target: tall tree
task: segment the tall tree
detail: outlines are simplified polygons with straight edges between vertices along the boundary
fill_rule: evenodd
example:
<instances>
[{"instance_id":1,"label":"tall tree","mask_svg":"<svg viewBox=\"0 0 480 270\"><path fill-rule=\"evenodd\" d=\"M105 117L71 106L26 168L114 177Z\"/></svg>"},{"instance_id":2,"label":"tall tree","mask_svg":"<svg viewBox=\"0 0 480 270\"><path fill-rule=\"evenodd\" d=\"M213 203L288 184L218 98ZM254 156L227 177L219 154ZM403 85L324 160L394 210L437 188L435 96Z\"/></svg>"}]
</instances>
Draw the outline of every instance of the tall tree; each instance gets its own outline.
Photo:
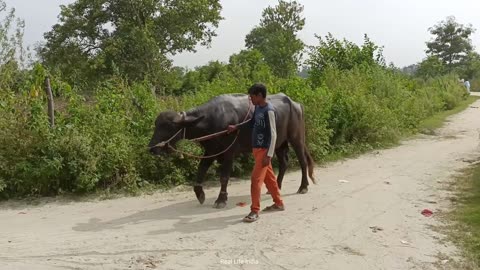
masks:
<instances>
[{"instance_id":1,"label":"tall tree","mask_svg":"<svg viewBox=\"0 0 480 270\"><path fill-rule=\"evenodd\" d=\"M275 75L282 77L288 77L296 74L302 55L302 51L304 47L304 43L297 37L297 33L302 30L305 24L305 19L302 14L304 9L303 5L295 1L289 1L279 0L278 5L274 7L268 7L263 11L261 20L259 26L257 26L247 35L245 40L247 49L256 49L262 53L266 62L270 67Z\"/></svg>"},{"instance_id":2,"label":"tall tree","mask_svg":"<svg viewBox=\"0 0 480 270\"><path fill-rule=\"evenodd\" d=\"M70 81L81 80L91 80L103 75L121 74L131 80L139 80L148 79L153 81L158 80L160 75L171 67L171 62L167 57L184 51L195 51L196 44L209 45L221 18L221 5L219 0L79 0L67 6L62 6L58 24L54 25L53 29L45 34L46 44L39 49L39 55L48 66L58 68Z\"/></svg>"},{"instance_id":3,"label":"tall tree","mask_svg":"<svg viewBox=\"0 0 480 270\"><path fill-rule=\"evenodd\" d=\"M16 17L14 8L8 8L4 0L0 0L0 80L0 91L7 90L11 90L18 79L20 75L20 70L26 66L29 57L28 50L24 47L23 40L25 25L23 20Z\"/></svg>"},{"instance_id":4,"label":"tall tree","mask_svg":"<svg viewBox=\"0 0 480 270\"><path fill-rule=\"evenodd\" d=\"M470 37L476 30L470 25L465 25L458 23L454 17L450 16L445 20L440 22L433 27L429 28L429 32L434 35L434 39L426 43L428 48L426 52L429 56L437 56L450 70L459 63L466 59L467 55L472 52L473 48Z\"/></svg>"}]
</instances>

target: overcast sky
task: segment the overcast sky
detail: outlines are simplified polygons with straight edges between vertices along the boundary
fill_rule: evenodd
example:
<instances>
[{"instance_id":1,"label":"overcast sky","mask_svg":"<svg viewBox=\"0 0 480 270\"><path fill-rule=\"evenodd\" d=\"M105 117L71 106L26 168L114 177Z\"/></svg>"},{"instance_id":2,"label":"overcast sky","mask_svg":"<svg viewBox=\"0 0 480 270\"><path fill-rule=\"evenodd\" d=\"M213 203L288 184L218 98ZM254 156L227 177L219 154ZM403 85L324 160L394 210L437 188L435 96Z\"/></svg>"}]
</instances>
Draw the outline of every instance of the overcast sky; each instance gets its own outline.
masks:
<instances>
[{"instance_id":1,"label":"overcast sky","mask_svg":"<svg viewBox=\"0 0 480 270\"><path fill-rule=\"evenodd\" d=\"M305 7L306 25L300 36L304 42L310 45L316 44L315 34L324 36L330 31L336 38L345 38L361 45L365 32L377 44L385 47L384 52L387 62L393 62L397 66L401 67L421 61L425 56L425 42L431 38L428 32L428 28L451 15L455 16L460 23L466 24L471 23L477 30L472 39L478 52L480 48L480 1L476 0L340 0L331 1L310 0L299 0ZM176 65L192 67L205 64L211 60L227 61L230 55L239 51L244 47L244 37L259 21L263 9L270 5L275 5L276 0L222 0L223 9L222 16L226 19L221 22L217 32L218 36L214 39L211 48L199 48L197 53L186 53L173 57ZM75 2L72 0L6 0L8 6L16 8L17 16L26 20L25 42L30 45L43 40L43 33L49 30L56 22L60 10L59 5Z\"/></svg>"}]
</instances>

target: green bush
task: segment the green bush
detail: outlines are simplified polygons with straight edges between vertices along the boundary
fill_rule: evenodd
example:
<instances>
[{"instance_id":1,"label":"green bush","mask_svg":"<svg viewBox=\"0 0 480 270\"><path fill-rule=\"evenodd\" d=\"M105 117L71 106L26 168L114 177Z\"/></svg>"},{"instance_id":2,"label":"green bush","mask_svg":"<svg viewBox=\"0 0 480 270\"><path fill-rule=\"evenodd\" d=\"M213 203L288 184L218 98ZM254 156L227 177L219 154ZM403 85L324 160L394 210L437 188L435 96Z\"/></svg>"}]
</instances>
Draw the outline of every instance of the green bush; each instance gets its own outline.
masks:
<instances>
[{"instance_id":1,"label":"green bush","mask_svg":"<svg viewBox=\"0 0 480 270\"><path fill-rule=\"evenodd\" d=\"M237 76L238 68L233 69L235 73L223 70L194 93L177 96L152 97L151 87L147 82L130 85L119 79L107 80L93 90L94 95L86 98L56 78L52 78L57 104L55 128L50 128L46 112L46 96L43 90L43 79L47 72L39 65L26 74L23 84L17 89L0 89L0 194L2 198L70 193L82 193L113 189L135 192L140 188L151 185L171 186L190 182L195 176L199 160L179 156L155 157L148 153L146 146L153 131L154 120L159 112L168 109L185 110L198 105L219 94L245 92L252 78L266 78L271 93L283 92L304 105L307 128L307 144L315 160L320 161L334 153L348 153L358 148L369 148L397 142L401 135L416 129L420 121L440 111L451 109L466 97L466 92L453 75L424 80L411 78L380 66L359 65L349 70L327 69L322 70L323 82L318 86L312 86L311 81L298 77L274 80L267 68L249 69L248 65L241 68L248 73L248 77ZM235 160L233 176L249 173L253 162L248 154ZM181 144L181 148L188 152L201 154L195 145ZM213 178L216 169L211 169L209 177Z\"/></svg>"}]
</instances>

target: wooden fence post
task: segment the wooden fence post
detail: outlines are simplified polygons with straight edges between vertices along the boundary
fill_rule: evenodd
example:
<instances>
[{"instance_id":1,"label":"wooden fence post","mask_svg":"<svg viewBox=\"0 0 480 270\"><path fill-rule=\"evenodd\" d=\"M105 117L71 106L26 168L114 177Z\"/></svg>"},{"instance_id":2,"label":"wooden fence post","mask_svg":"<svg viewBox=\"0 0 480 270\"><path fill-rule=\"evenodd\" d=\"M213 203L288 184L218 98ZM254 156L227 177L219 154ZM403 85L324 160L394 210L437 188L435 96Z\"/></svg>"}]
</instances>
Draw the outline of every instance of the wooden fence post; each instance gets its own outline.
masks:
<instances>
[{"instance_id":1,"label":"wooden fence post","mask_svg":"<svg viewBox=\"0 0 480 270\"><path fill-rule=\"evenodd\" d=\"M50 82L48 75L45 79L45 90L47 94L48 102L48 113L49 117L50 125L52 128L55 126L54 111L54 102Z\"/></svg>"}]
</instances>

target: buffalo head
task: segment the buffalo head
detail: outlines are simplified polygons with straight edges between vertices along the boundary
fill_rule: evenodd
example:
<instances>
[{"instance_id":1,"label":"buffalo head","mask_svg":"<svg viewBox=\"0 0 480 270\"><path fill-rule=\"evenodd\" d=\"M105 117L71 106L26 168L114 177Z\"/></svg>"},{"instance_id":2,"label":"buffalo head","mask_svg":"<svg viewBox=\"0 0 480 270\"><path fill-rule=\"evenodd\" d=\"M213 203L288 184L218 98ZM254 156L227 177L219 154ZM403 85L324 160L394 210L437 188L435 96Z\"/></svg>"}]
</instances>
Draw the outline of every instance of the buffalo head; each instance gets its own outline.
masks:
<instances>
[{"instance_id":1,"label":"buffalo head","mask_svg":"<svg viewBox=\"0 0 480 270\"><path fill-rule=\"evenodd\" d=\"M194 126L204 118L203 116L189 116L186 114L177 113L172 111L167 111L159 114L155 122L155 126L153 135L148 146L149 149L152 154L157 155L170 152L168 145L174 146L177 142L183 138L183 129Z\"/></svg>"}]
</instances>

